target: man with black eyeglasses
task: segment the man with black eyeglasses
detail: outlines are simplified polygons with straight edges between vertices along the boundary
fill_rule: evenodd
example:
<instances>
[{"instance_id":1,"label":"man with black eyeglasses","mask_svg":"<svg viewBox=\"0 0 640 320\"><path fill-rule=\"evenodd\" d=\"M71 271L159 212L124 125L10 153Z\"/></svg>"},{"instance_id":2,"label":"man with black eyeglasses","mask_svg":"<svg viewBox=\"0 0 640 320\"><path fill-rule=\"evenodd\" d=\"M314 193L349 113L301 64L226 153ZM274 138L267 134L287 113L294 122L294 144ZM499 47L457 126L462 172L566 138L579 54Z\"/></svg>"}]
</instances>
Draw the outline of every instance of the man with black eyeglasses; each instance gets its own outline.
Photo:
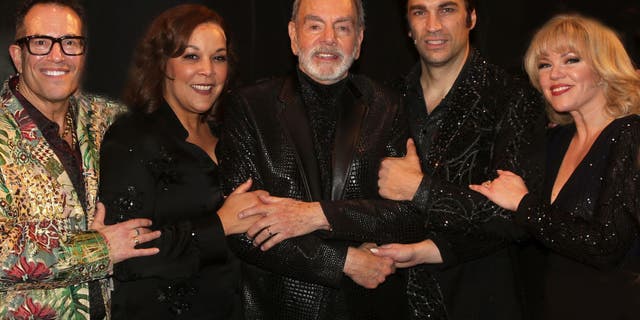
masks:
<instances>
[{"instance_id":1,"label":"man with black eyeglasses","mask_svg":"<svg viewBox=\"0 0 640 320\"><path fill-rule=\"evenodd\" d=\"M108 276L113 264L132 257L157 254L158 248L136 249L137 245L158 238L160 233L148 230L151 220L137 219L109 226L104 226L104 207L97 202L99 148L104 133L116 115L123 110L122 106L99 97L81 93L78 89L85 61L86 43L81 6L74 0L29 0L24 2L16 17L16 41L8 49L17 72L4 83L0 93L0 318L33 319L108 319Z\"/></svg>"}]
</instances>

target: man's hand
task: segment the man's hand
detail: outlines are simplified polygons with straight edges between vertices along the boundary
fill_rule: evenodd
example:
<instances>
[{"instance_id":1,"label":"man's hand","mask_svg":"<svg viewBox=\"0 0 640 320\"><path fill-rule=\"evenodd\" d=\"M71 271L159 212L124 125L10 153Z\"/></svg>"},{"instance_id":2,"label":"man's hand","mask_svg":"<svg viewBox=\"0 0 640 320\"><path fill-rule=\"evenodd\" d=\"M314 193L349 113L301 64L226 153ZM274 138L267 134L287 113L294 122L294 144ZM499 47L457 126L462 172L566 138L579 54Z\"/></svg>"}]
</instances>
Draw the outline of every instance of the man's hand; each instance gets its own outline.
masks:
<instances>
[{"instance_id":1,"label":"man's hand","mask_svg":"<svg viewBox=\"0 0 640 320\"><path fill-rule=\"evenodd\" d=\"M372 254L369 250L377 245L370 243L366 243L357 248L349 246L343 271L348 276L356 283L368 289L373 289L385 281L387 276L395 272L394 261L387 257L378 257Z\"/></svg>"},{"instance_id":2,"label":"man's hand","mask_svg":"<svg viewBox=\"0 0 640 320\"><path fill-rule=\"evenodd\" d=\"M112 265L130 258L135 257L155 255L159 252L159 248L154 248L136 249L135 247L139 244L154 240L160 237L161 231L152 231L146 228L152 224L151 220L147 219L133 219L123 222L111 225L104 225L105 213L105 206L101 203L97 203L95 217L90 229L98 231L105 239L109 247L109 253Z\"/></svg>"},{"instance_id":3,"label":"man's hand","mask_svg":"<svg viewBox=\"0 0 640 320\"><path fill-rule=\"evenodd\" d=\"M252 238L255 245L260 247L263 251L268 250L278 243L286 239L307 234L319 229L329 230L330 226L318 202L304 202L288 198L282 198L271 196L259 196L262 203L247 209L239 213L239 218L244 219L256 215L262 215L263 217L250 227L247 233L248 237Z\"/></svg>"},{"instance_id":4,"label":"man's hand","mask_svg":"<svg viewBox=\"0 0 640 320\"><path fill-rule=\"evenodd\" d=\"M416 265L428 263L442 263L443 261L438 248L432 240L428 239L421 242L409 244L386 244L375 248L371 248L370 251L375 255L381 257L387 257L393 259L397 268L403 268L412 267Z\"/></svg>"},{"instance_id":5,"label":"man's hand","mask_svg":"<svg viewBox=\"0 0 640 320\"><path fill-rule=\"evenodd\" d=\"M238 213L245 209L253 207L261 203L258 196L269 196L268 192L260 190L249 192L252 184L252 180L251 178L240 185L226 198L224 203L217 213L222 223L225 235L237 234L246 232L249 228L252 225L262 217L261 215L257 214L243 219L239 218Z\"/></svg>"},{"instance_id":6,"label":"man's hand","mask_svg":"<svg viewBox=\"0 0 640 320\"><path fill-rule=\"evenodd\" d=\"M509 171L497 170L499 177L491 181L486 181L479 185L469 185L470 189L480 193L499 206L507 210L516 211L522 199L528 192L528 190L522 178L514 173Z\"/></svg>"},{"instance_id":7,"label":"man's hand","mask_svg":"<svg viewBox=\"0 0 640 320\"><path fill-rule=\"evenodd\" d=\"M408 139L406 147L408 151L404 157L397 158L389 157L382 160L379 172L379 181L378 179L379 194L384 198L392 200L411 200L414 196L422 180L423 176L420 165L419 158L417 154L413 139Z\"/></svg>"}]
</instances>

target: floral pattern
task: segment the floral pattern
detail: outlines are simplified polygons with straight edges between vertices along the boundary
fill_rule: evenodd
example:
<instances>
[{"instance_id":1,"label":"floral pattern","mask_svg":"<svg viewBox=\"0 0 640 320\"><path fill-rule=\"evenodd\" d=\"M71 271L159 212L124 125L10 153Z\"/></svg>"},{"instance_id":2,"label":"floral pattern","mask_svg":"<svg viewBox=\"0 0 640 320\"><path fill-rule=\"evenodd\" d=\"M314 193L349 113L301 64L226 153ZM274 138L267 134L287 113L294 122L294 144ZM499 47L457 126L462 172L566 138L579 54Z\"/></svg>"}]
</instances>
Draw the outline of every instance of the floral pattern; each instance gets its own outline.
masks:
<instances>
[{"instance_id":1,"label":"floral pattern","mask_svg":"<svg viewBox=\"0 0 640 320\"><path fill-rule=\"evenodd\" d=\"M15 112L14 116L20 128L21 134L22 137L29 141L37 140L39 131L35 124L28 116L26 110L22 109Z\"/></svg>"},{"instance_id":2,"label":"floral pattern","mask_svg":"<svg viewBox=\"0 0 640 320\"><path fill-rule=\"evenodd\" d=\"M12 311L11 313L14 318L18 320L52 320L57 319L57 313L49 306L44 306L38 303L33 301L31 298L27 298L25 304L21 305L16 311Z\"/></svg>"},{"instance_id":3,"label":"floral pattern","mask_svg":"<svg viewBox=\"0 0 640 320\"><path fill-rule=\"evenodd\" d=\"M100 142L106 130L117 114L125 110L122 106L96 96L77 94L71 98L71 103L77 111L77 136L83 163L82 171L85 182L86 198L89 202L86 213L79 202L79 198L67 173L35 123L9 89L9 79L2 87L0 105L0 319L89 319L88 281L105 278L108 274L110 261L106 242L99 233L87 230L93 219L98 183L98 161ZM101 280L104 301L108 302L107 280Z\"/></svg>"},{"instance_id":4,"label":"floral pattern","mask_svg":"<svg viewBox=\"0 0 640 320\"><path fill-rule=\"evenodd\" d=\"M28 262L26 257L22 256L16 264L9 270L4 270L5 275L2 277L8 281L17 282L41 281L46 279L50 277L52 273L50 269L41 262Z\"/></svg>"}]
</instances>

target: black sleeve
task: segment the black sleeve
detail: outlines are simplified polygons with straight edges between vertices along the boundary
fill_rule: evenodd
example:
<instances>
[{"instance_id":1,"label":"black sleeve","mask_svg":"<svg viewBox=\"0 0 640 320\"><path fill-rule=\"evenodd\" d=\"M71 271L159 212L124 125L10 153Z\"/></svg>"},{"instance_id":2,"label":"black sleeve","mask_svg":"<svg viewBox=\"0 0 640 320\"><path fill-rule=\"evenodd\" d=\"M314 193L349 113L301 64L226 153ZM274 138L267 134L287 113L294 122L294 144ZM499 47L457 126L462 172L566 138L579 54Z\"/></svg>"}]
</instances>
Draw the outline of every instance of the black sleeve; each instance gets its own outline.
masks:
<instances>
[{"instance_id":1,"label":"black sleeve","mask_svg":"<svg viewBox=\"0 0 640 320\"><path fill-rule=\"evenodd\" d=\"M153 222L159 194L157 182L148 166L148 162L159 154L159 139L152 134L150 129L137 129L141 121L132 121L128 118L123 118L120 123L116 122L106 134L101 147L100 201L106 205L106 223L111 224L135 218L150 218ZM211 214L199 219L185 219L173 224L158 225L157 220L151 228L163 232L159 239L141 245L138 247L156 247L161 250L157 255L126 260L114 266L114 276L122 281L153 277L168 278L186 277L198 272L203 265L223 261L227 258L226 241L221 222L213 211Z\"/></svg>"},{"instance_id":2,"label":"black sleeve","mask_svg":"<svg viewBox=\"0 0 640 320\"><path fill-rule=\"evenodd\" d=\"M527 238L527 233L512 222L513 213L499 207L482 195L463 186L440 179L425 176L412 202L425 214L426 228L433 232L429 235L438 247L444 262L444 267L458 264L487 255L513 243ZM538 195L542 188L545 153L544 154L546 118L543 104L539 96L531 90L522 90L507 102L509 106L500 118L494 138L493 155L489 171L494 176L487 176L487 180L495 177L496 169L509 170L521 176L525 181L531 193Z\"/></svg>"},{"instance_id":3,"label":"black sleeve","mask_svg":"<svg viewBox=\"0 0 640 320\"><path fill-rule=\"evenodd\" d=\"M592 199L596 204L593 214L589 217L562 210L534 195L526 195L519 205L515 221L525 227L533 236L547 247L561 254L581 262L603 269L615 267L623 259L638 236L639 209L638 202L640 187L639 153L640 139L640 121L625 129L609 155L610 161L602 188L597 199Z\"/></svg>"},{"instance_id":4,"label":"black sleeve","mask_svg":"<svg viewBox=\"0 0 640 320\"><path fill-rule=\"evenodd\" d=\"M374 242L380 244L396 242L409 243L424 240L425 235L423 217L411 201L395 201L382 199L376 194L375 199L355 200L321 201L323 211L332 229L328 236L334 239L340 239L361 242ZM392 119L391 132L385 144L385 157L398 157L406 154L406 142L409 137L406 115L399 100L390 102L397 108L389 108L389 110L397 110ZM375 185L377 181L371 181Z\"/></svg>"},{"instance_id":5,"label":"black sleeve","mask_svg":"<svg viewBox=\"0 0 640 320\"><path fill-rule=\"evenodd\" d=\"M338 242L324 239L315 233L285 240L273 248L265 252L254 246L250 239L243 235L235 235L228 238L229 246L243 260L271 272L304 281L332 287L339 287L343 276L343 269L348 249L344 242ZM260 137L256 131L252 114L246 101L241 96L235 95L230 98L225 106L225 121L219 144L216 150L220 163L221 179L225 193L229 193L237 186L249 178L253 178L252 189L263 189L265 184L264 178L259 174L261 161L260 146Z\"/></svg>"}]
</instances>

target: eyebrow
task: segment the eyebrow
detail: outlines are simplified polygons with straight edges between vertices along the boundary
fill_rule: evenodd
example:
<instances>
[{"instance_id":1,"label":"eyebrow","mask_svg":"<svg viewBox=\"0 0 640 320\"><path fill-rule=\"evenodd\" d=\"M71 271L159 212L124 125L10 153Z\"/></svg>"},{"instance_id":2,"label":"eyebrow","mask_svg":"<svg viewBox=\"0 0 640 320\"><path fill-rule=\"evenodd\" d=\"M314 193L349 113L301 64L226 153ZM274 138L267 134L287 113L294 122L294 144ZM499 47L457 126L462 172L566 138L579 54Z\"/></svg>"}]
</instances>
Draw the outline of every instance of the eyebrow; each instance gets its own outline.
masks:
<instances>
[{"instance_id":1,"label":"eyebrow","mask_svg":"<svg viewBox=\"0 0 640 320\"><path fill-rule=\"evenodd\" d=\"M325 23L324 19L318 16L314 15L306 15L304 18L304 22L311 21L320 22ZM351 17L347 16L345 17L341 17L337 19L334 22L334 24L339 23L347 22L351 23L355 23L355 19Z\"/></svg>"},{"instance_id":2,"label":"eyebrow","mask_svg":"<svg viewBox=\"0 0 640 320\"><path fill-rule=\"evenodd\" d=\"M202 50L198 47L194 45L187 45L185 48L185 49L190 48L200 51ZM227 51L227 48L225 47L220 47L222 48L218 48L215 52L217 53L223 51Z\"/></svg>"},{"instance_id":3,"label":"eyebrow","mask_svg":"<svg viewBox=\"0 0 640 320\"><path fill-rule=\"evenodd\" d=\"M422 4L417 4L409 6L408 11L417 10L427 10L426 6ZM442 8L450 6L454 6L458 8L459 4L453 1L448 1L438 5L438 8Z\"/></svg>"}]
</instances>

